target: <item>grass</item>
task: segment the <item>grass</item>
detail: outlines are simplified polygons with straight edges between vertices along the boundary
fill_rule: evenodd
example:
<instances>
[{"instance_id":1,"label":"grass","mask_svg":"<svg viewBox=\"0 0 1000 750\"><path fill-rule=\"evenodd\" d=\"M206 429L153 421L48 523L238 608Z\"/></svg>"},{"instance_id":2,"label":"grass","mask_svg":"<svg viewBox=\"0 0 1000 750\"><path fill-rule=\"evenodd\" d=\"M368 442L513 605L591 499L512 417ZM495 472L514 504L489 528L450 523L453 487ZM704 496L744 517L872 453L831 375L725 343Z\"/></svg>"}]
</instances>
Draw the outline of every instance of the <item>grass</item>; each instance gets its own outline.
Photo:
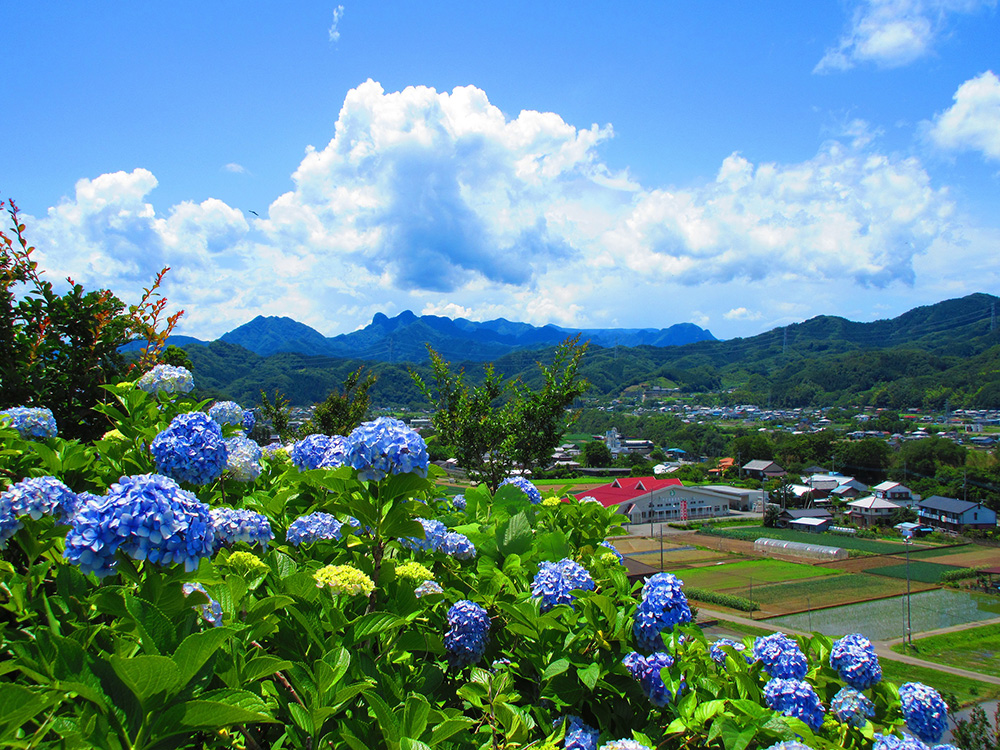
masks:
<instances>
[{"instance_id":1,"label":"grass","mask_svg":"<svg viewBox=\"0 0 1000 750\"><path fill-rule=\"evenodd\" d=\"M750 579L761 584L814 578L835 575L841 571L833 569L768 559L735 562L685 570L677 573L687 585L697 588L716 590L747 586Z\"/></svg>"},{"instance_id":2,"label":"grass","mask_svg":"<svg viewBox=\"0 0 1000 750\"><path fill-rule=\"evenodd\" d=\"M814 533L798 531L789 529L769 528L761 526L751 526L712 530L703 528L700 533L710 533L715 535L752 541L762 537L812 544L824 545L877 554L901 554L905 552L905 546L901 543L867 539L861 539L845 535L825 533ZM922 546L915 549L924 549Z\"/></svg>"},{"instance_id":3,"label":"grass","mask_svg":"<svg viewBox=\"0 0 1000 750\"><path fill-rule=\"evenodd\" d=\"M948 693L954 694L960 703L964 705L984 700L1000 698L1000 686L989 683L969 679L930 668L912 665L883 658L880 662L884 678L898 685L912 681L921 682L934 688L943 694ZM921 653L921 658L925 658Z\"/></svg>"},{"instance_id":4,"label":"grass","mask_svg":"<svg viewBox=\"0 0 1000 750\"><path fill-rule=\"evenodd\" d=\"M921 638L914 642L914 649L911 653L919 658L947 665L995 675L1000 673L1000 624L991 624L959 631ZM906 653L903 643L892 647L895 652Z\"/></svg>"},{"instance_id":5,"label":"grass","mask_svg":"<svg viewBox=\"0 0 1000 750\"><path fill-rule=\"evenodd\" d=\"M906 563L867 569L865 573L902 579L907 579L907 568L909 572L909 578L914 581L919 581L927 583L939 583L943 573L962 569L960 567L938 563L919 560L915 561L911 560L908 567Z\"/></svg>"},{"instance_id":6,"label":"grass","mask_svg":"<svg viewBox=\"0 0 1000 750\"><path fill-rule=\"evenodd\" d=\"M952 547L936 548L928 548L910 552L911 558L923 559L956 554L963 554L968 552L973 549L972 545L965 544Z\"/></svg>"}]
</instances>

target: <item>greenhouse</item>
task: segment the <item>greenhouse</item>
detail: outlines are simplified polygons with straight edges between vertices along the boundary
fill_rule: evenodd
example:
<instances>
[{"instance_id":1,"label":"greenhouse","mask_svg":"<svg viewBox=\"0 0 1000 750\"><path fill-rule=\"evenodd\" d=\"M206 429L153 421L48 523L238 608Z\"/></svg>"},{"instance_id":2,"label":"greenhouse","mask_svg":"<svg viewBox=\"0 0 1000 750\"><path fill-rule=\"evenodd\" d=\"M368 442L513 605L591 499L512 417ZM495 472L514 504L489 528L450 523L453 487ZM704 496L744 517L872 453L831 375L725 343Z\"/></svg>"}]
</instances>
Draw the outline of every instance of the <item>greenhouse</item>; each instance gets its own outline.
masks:
<instances>
[{"instance_id":1,"label":"greenhouse","mask_svg":"<svg viewBox=\"0 0 1000 750\"><path fill-rule=\"evenodd\" d=\"M797 542L768 538L758 538L754 544L755 552L767 554L779 553L820 560L842 560L848 558L848 551L843 548L809 543Z\"/></svg>"}]
</instances>

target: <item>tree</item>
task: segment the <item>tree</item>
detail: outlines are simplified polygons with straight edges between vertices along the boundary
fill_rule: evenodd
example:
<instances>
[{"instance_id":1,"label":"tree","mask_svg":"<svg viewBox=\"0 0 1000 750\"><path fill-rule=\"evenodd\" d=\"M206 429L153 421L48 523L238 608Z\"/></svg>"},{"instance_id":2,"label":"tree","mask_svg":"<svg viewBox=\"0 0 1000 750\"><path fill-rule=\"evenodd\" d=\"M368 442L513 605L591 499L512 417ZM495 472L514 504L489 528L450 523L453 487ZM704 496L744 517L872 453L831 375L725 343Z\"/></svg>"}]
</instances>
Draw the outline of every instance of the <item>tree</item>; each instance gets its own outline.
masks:
<instances>
[{"instance_id":1,"label":"tree","mask_svg":"<svg viewBox=\"0 0 1000 750\"><path fill-rule=\"evenodd\" d=\"M193 372L194 366L190 358L185 350L175 345L171 344L166 347L160 358L162 363L171 365L177 367L183 367Z\"/></svg>"},{"instance_id":2,"label":"tree","mask_svg":"<svg viewBox=\"0 0 1000 750\"><path fill-rule=\"evenodd\" d=\"M491 364L486 365L482 384L474 387L467 384L463 370L453 374L449 365L428 345L436 388L432 390L417 372L411 372L411 376L419 389L435 408L434 426L442 442L452 447L460 464L473 479L484 482L492 492L514 467L533 468L547 464L565 429L565 409L588 388L588 383L578 375L579 363L588 346L579 344L578 336L567 340L556 347L551 365L539 363L543 384L539 390L533 391L519 380L508 380L496 373Z\"/></svg>"},{"instance_id":3,"label":"tree","mask_svg":"<svg viewBox=\"0 0 1000 750\"><path fill-rule=\"evenodd\" d=\"M604 442L599 440L593 440L584 444L582 453L585 466L593 468L600 467L607 467L612 464L613 458L610 450Z\"/></svg>"},{"instance_id":4,"label":"tree","mask_svg":"<svg viewBox=\"0 0 1000 750\"><path fill-rule=\"evenodd\" d=\"M967 449L948 439L936 437L932 437L904 443L897 457L894 475L899 478L914 476L933 479L936 475L939 465L960 467L965 464Z\"/></svg>"},{"instance_id":5,"label":"tree","mask_svg":"<svg viewBox=\"0 0 1000 750\"><path fill-rule=\"evenodd\" d=\"M841 441L835 446L836 465L843 473L851 475L868 484L875 484L885 479L886 473L892 462L892 450L885 440L877 438L866 438L855 441Z\"/></svg>"},{"instance_id":6,"label":"tree","mask_svg":"<svg viewBox=\"0 0 1000 750\"><path fill-rule=\"evenodd\" d=\"M347 435L366 418L370 405L371 398L369 392L377 378L375 374L369 373L363 377L364 367L362 366L347 376L341 388L330 393L325 400L316 406L313 418L307 429L308 432L321 433L328 435Z\"/></svg>"}]
</instances>

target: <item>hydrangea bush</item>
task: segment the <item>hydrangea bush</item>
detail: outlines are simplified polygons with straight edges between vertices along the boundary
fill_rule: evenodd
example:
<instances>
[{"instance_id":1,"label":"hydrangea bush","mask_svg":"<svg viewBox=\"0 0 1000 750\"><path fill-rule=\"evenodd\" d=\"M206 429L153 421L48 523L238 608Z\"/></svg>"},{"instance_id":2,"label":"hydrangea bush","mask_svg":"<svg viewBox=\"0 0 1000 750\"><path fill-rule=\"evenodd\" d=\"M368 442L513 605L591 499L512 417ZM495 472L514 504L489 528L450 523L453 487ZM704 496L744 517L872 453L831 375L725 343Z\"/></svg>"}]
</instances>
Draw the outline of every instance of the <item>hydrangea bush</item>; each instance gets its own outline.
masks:
<instances>
[{"instance_id":1,"label":"hydrangea bush","mask_svg":"<svg viewBox=\"0 0 1000 750\"><path fill-rule=\"evenodd\" d=\"M609 540L619 533L619 519L598 503L543 497L529 481L515 478L493 496L483 487L469 488L459 500L440 500L422 439L399 421L385 418L366 423L346 437L310 436L285 452L260 452L248 438L224 438L219 424L185 394L186 377L164 369L139 384L111 388L108 437L88 446L54 436L33 443L0 422L11 447L0 458L0 522L4 663L0 741L14 747L154 750L158 748L432 748L439 750L534 747L564 750L718 748L812 750L917 747L939 741L947 716L939 695L922 684L887 684L870 643L864 636L795 638L779 635L710 642L694 624L681 579L666 572L632 584ZM228 433L245 423L234 407L224 419Z\"/></svg>"}]
</instances>

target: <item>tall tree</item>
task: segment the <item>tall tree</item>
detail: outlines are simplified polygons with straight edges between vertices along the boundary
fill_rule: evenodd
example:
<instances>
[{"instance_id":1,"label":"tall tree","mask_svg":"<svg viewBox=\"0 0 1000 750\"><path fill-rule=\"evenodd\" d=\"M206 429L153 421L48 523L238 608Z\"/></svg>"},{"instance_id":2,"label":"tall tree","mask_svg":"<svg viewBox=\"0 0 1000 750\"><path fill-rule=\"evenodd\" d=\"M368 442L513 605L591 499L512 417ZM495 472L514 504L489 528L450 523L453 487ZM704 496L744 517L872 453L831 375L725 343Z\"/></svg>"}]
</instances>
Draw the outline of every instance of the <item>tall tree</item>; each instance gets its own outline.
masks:
<instances>
[{"instance_id":1,"label":"tall tree","mask_svg":"<svg viewBox=\"0 0 1000 750\"><path fill-rule=\"evenodd\" d=\"M346 377L341 388L331 392L323 402L317 404L308 431L330 435L347 435L366 418L370 406L371 398L369 392L378 377L372 373L364 374L364 367L361 366Z\"/></svg>"},{"instance_id":2,"label":"tall tree","mask_svg":"<svg viewBox=\"0 0 1000 750\"><path fill-rule=\"evenodd\" d=\"M483 382L474 387L467 384L463 370L453 374L449 364L428 345L435 386L434 390L414 371L410 376L435 409L434 426L442 442L452 446L460 464L474 480L484 482L493 492L514 467L535 468L548 462L564 431L567 407L588 388L588 383L579 376L579 362L587 348L587 344L580 345L578 336L567 340L557 347L550 365L539 364L543 384L539 390L533 390L519 380L509 380L496 373L492 365L486 365Z\"/></svg>"}]
</instances>

